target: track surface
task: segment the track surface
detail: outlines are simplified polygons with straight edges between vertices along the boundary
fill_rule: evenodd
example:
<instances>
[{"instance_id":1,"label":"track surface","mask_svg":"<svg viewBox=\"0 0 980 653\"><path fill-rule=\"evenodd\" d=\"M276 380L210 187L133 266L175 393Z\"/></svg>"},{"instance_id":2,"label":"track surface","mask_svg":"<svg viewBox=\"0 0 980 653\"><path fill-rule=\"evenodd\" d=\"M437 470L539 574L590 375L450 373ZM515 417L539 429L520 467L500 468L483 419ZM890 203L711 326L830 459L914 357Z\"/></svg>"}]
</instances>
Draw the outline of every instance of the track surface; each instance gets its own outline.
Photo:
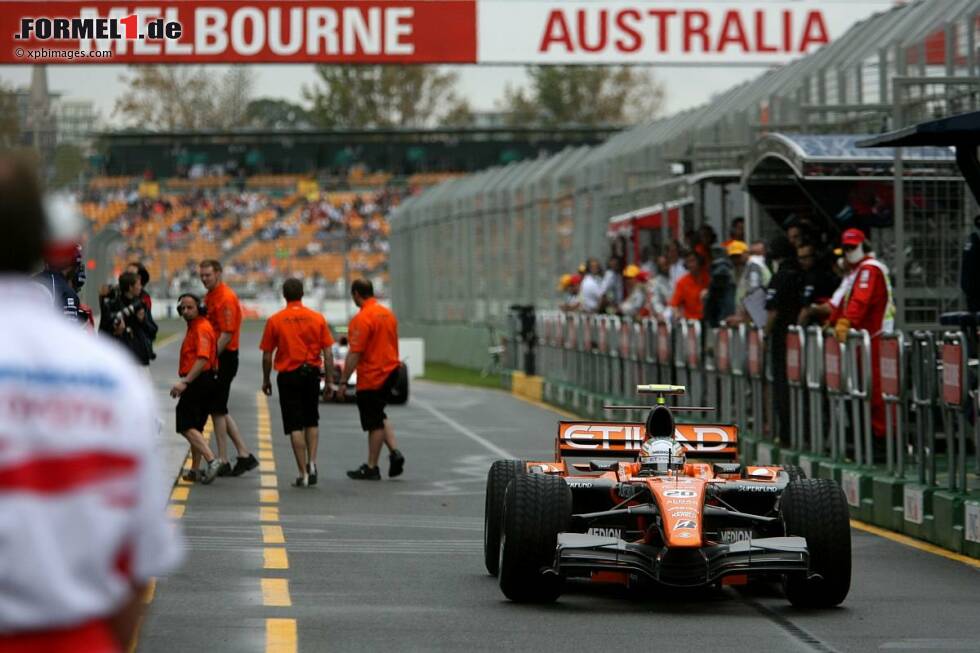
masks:
<instances>
[{"instance_id":1,"label":"track surface","mask_svg":"<svg viewBox=\"0 0 980 653\"><path fill-rule=\"evenodd\" d=\"M320 486L308 489L290 488L297 471L279 417L277 398L259 396L258 325L249 325L243 334L241 370L233 388L232 411L253 449L264 451L263 467L240 478L218 479L210 486L176 486L172 502L190 547L187 562L179 572L158 582L137 650L147 653L182 651L368 651L620 649L766 651L980 651L980 571L858 531L853 532L854 577L850 596L840 609L809 613L793 610L776 590L744 594L728 590L708 594L670 593L638 598L576 587L552 606L522 606L508 603L482 565L482 523L485 475L492 460L503 457L547 459L552 454L555 413L518 401L505 393L415 382L409 405L388 409L408 462L402 478L377 482L349 481L343 472L363 462L367 446L353 406L321 406ZM153 369L165 420L163 453L175 469L185 449L173 431L173 401L164 396L176 368L177 342L163 349Z\"/></svg>"}]
</instances>

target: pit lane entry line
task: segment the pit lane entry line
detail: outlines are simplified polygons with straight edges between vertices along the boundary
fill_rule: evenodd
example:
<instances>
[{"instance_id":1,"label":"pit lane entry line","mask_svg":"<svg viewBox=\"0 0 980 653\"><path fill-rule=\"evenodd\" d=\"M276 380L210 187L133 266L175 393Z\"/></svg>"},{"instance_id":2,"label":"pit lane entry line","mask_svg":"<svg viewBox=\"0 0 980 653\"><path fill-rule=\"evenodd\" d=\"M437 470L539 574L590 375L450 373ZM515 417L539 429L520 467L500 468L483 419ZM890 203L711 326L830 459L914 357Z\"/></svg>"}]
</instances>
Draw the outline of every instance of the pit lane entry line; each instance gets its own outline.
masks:
<instances>
[{"instance_id":1,"label":"pit lane entry line","mask_svg":"<svg viewBox=\"0 0 980 653\"><path fill-rule=\"evenodd\" d=\"M461 434L479 444L491 452L503 459L516 459L517 457L457 422L450 417L427 402L416 399L412 402L422 408Z\"/></svg>"},{"instance_id":2,"label":"pit lane entry line","mask_svg":"<svg viewBox=\"0 0 980 653\"><path fill-rule=\"evenodd\" d=\"M896 533L856 520L851 520L851 527L897 543L905 545L923 552L932 554L962 563L980 571L980 559L974 558L953 552L925 542L920 541L905 535Z\"/></svg>"}]
</instances>

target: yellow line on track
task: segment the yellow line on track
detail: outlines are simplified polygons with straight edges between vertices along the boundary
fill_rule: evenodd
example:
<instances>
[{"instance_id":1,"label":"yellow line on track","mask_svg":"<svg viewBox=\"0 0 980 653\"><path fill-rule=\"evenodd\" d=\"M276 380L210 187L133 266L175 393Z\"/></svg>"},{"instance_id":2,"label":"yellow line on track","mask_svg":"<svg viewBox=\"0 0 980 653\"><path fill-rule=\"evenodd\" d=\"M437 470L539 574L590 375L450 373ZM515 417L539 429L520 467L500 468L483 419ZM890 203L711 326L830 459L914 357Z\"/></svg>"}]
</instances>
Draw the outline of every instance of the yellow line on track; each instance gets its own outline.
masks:
<instances>
[{"instance_id":1,"label":"yellow line on track","mask_svg":"<svg viewBox=\"0 0 980 653\"><path fill-rule=\"evenodd\" d=\"M292 607L291 598L289 592L289 585L287 579L275 578L261 578L261 586L263 598L263 605L271 607Z\"/></svg>"},{"instance_id":2,"label":"yellow line on track","mask_svg":"<svg viewBox=\"0 0 980 653\"><path fill-rule=\"evenodd\" d=\"M179 519L183 517L185 512L186 506L183 504L172 504L168 506L168 513L171 519Z\"/></svg>"},{"instance_id":3,"label":"yellow line on track","mask_svg":"<svg viewBox=\"0 0 980 653\"><path fill-rule=\"evenodd\" d=\"M171 495L170 500L176 502L186 502L189 496L190 488L185 486L179 486L173 488Z\"/></svg>"},{"instance_id":4,"label":"yellow line on track","mask_svg":"<svg viewBox=\"0 0 980 653\"><path fill-rule=\"evenodd\" d=\"M266 638L265 653L295 653L297 650L297 628L295 619L266 619Z\"/></svg>"},{"instance_id":5,"label":"yellow line on track","mask_svg":"<svg viewBox=\"0 0 980 653\"><path fill-rule=\"evenodd\" d=\"M260 481L261 487L266 488L272 488L277 487L277 479L275 474L260 474Z\"/></svg>"},{"instance_id":6,"label":"yellow line on track","mask_svg":"<svg viewBox=\"0 0 980 653\"><path fill-rule=\"evenodd\" d=\"M260 471L270 473L274 475L276 471L276 466L274 460L262 460L260 466Z\"/></svg>"},{"instance_id":7,"label":"yellow line on track","mask_svg":"<svg viewBox=\"0 0 980 653\"><path fill-rule=\"evenodd\" d=\"M980 559L974 558L953 552L908 536L896 533L856 520L851 520L851 526L859 530L932 554L965 564L974 568L980 569Z\"/></svg>"},{"instance_id":8,"label":"yellow line on track","mask_svg":"<svg viewBox=\"0 0 980 653\"><path fill-rule=\"evenodd\" d=\"M260 506L260 521L266 522L269 521L279 521L279 511L278 507L272 506Z\"/></svg>"},{"instance_id":9,"label":"yellow line on track","mask_svg":"<svg viewBox=\"0 0 980 653\"><path fill-rule=\"evenodd\" d=\"M155 596L156 584L156 578L151 578L148 583L146 591L143 598L143 603L148 604L152 602Z\"/></svg>"},{"instance_id":10,"label":"yellow line on track","mask_svg":"<svg viewBox=\"0 0 980 653\"><path fill-rule=\"evenodd\" d=\"M274 456L273 452L271 448L260 448L259 453L259 459L263 461L274 461Z\"/></svg>"},{"instance_id":11,"label":"yellow line on track","mask_svg":"<svg viewBox=\"0 0 980 653\"><path fill-rule=\"evenodd\" d=\"M261 526L263 537L263 544L285 544L285 539L281 526L277 525L268 525L264 524Z\"/></svg>"},{"instance_id":12,"label":"yellow line on track","mask_svg":"<svg viewBox=\"0 0 980 653\"><path fill-rule=\"evenodd\" d=\"M512 394L508 396L511 396L521 401L544 410L557 414L567 419L581 419L581 416L575 414L560 408L551 405L544 402L531 399L520 395Z\"/></svg>"},{"instance_id":13,"label":"yellow line on track","mask_svg":"<svg viewBox=\"0 0 980 653\"><path fill-rule=\"evenodd\" d=\"M264 561L264 569L270 569L281 570L289 568L288 558L287 553L285 548L271 547L267 547L263 549Z\"/></svg>"},{"instance_id":14,"label":"yellow line on track","mask_svg":"<svg viewBox=\"0 0 980 653\"><path fill-rule=\"evenodd\" d=\"M278 490L274 489L260 489L260 503L279 503L279 495Z\"/></svg>"}]
</instances>

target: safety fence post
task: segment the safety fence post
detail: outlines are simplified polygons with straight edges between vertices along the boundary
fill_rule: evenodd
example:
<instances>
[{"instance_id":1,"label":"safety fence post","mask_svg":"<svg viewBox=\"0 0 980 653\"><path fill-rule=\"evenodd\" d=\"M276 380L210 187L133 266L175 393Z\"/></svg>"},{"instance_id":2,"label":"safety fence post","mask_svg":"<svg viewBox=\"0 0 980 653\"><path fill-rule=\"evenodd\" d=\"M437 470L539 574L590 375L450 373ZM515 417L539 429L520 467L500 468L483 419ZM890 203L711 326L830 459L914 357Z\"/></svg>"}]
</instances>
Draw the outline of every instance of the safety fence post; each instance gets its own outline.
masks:
<instances>
[{"instance_id":1,"label":"safety fence post","mask_svg":"<svg viewBox=\"0 0 980 653\"><path fill-rule=\"evenodd\" d=\"M635 321L629 324L629 339L630 345L628 355L628 373L625 387L626 395L631 397L635 393L636 385L643 383L646 346L644 327L644 321Z\"/></svg>"},{"instance_id":2,"label":"safety fence post","mask_svg":"<svg viewBox=\"0 0 980 653\"><path fill-rule=\"evenodd\" d=\"M906 439L904 431L905 419L905 394L903 384L905 380L905 350L904 336L900 331L893 334L881 335L880 357L881 390L885 407L886 429L886 471L900 478L904 476Z\"/></svg>"},{"instance_id":3,"label":"safety fence post","mask_svg":"<svg viewBox=\"0 0 980 653\"><path fill-rule=\"evenodd\" d=\"M709 346L708 343L717 343L717 336L719 329L709 327L707 333L703 332L704 338L698 342L700 376L703 383L703 395L700 400L702 401L701 405L720 407L720 393L718 387L719 377L716 360L716 346Z\"/></svg>"},{"instance_id":4,"label":"safety fence post","mask_svg":"<svg viewBox=\"0 0 980 653\"><path fill-rule=\"evenodd\" d=\"M761 329L749 327L746 334L746 361L751 390L752 414L752 431L755 437L760 440L765 438L764 368L763 334Z\"/></svg>"},{"instance_id":5,"label":"safety fence post","mask_svg":"<svg viewBox=\"0 0 980 653\"><path fill-rule=\"evenodd\" d=\"M656 355L657 322L651 318L644 318L641 323L641 336L642 352L640 356L642 362L642 366L639 378L641 383L660 383L659 373Z\"/></svg>"},{"instance_id":6,"label":"safety fence post","mask_svg":"<svg viewBox=\"0 0 980 653\"><path fill-rule=\"evenodd\" d=\"M934 486L936 482L935 427L933 411L937 396L936 372L937 368L937 351L934 333L928 331L915 331L912 336L912 405L916 412L916 436L915 447L918 483Z\"/></svg>"},{"instance_id":7,"label":"safety fence post","mask_svg":"<svg viewBox=\"0 0 980 653\"><path fill-rule=\"evenodd\" d=\"M845 363L846 389L850 399L851 417L851 429L855 462L859 465L873 465L872 431L871 424L871 391L872 385L871 354L871 339L868 331L851 329L848 335Z\"/></svg>"},{"instance_id":8,"label":"safety fence post","mask_svg":"<svg viewBox=\"0 0 980 653\"><path fill-rule=\"evenodd\" d=\"M704 405L704 379L703 360L701 348L701 322L696 320L687 320L685 330L684 349L688 372L689 389L688 394L689 400L688 405Z\"/></svg>"},{"instance_id":9,"label":"safety fence post","mask_svg":"<svg viewBox=\"0 0 980 653\"><path fill-rule=\"evenodd\" d=\"M673 357L672 353L673 349L672 345L673 341L673 322L662 320L658 320L656 324L656 342L657 378L657 383L670 384L678 380L674 375Z\"/></svg>"},{"instance_id":10,"label":"safety fence post","mask_svg":"<svg viewBox=\"0 0 980 653\"><path fill-rule=\"evenodd\" d=\"M729 361L733 381L734 409L735 413L734 418L735 423L745 427L748 423L749 412L748 408L749 400L749 387L746 374L746 339L747 327L744 323L733 329L729 352Z\"/></svg>"},{"instance_id":11,"label":"safety fence post","mask_svg":"<svg viewBox=\"0 0 980 653\"><path fill-rule=\"evenodd\" d=\"M817 326L811 326L806 329L806 337L804 350L805 364L804 376L806 384L809 410L810 453L819 456L827 456L827 449L824 426L823 345L823 330Z\"/></svg>"},{"instance_id":12,"label":"safety fence post","mask_svg":"<svg viewBox=\"0 0 980 653\"><path fill-rule=\"evenodd\" d=\"M840 462L846 452L846 397L843 391L842 376L842 359L844 347L837 341L833 330L829 329L824 332L824 382L830 406L830 432L831 444L830 451L831 459L835 462Z\"/></svg>"},{"instance_id":13,"label":"safety fence post","mask_svg":"<svg viewBox=\"0 0 980 653\"><path fill-rule=\"evenodd\" d=\"M786 376L790 391L790 447L797 452L803 451L806 427L805 364L804 355L806 338L803 328L794 325L789 327L786 336Z\"/></svg>"},{"instance_id":14,"label":"safety fence post","mask_svg":"<svg viewBox=\"0 0 980 653\"><path fill-rule=\"evenodd\" d=\"M633 334L633 321L627 318L620 320L618 331L618 352L620 363L620 383L619 396L625 400L634 394L635 385L634 379Z\"/></svg>"},{"instance_id":15,"label":"safety fence post","mask_svg":"<svg viewBox=\"0 0 980 653\"><path fill-rule=\"evenodd\" d=\"M602 395L608 394L610 382L610 360L608 355L609 351L609 319L605 316L599 316L597 319L597 365L598 371L597 382L592 392Z\"/></svg>"},{"instance_id":16,"label":"safety fence post","mask_svg":"<svg viewBox=\"0 0 980 653\"><path fill-rule=\"evenodd\" d=\"M717 330L717 336L715 342L715 365L719 377L720 399L718 406L720 419L724 422L733 422L735 418L733 407L733 381L731 361L731 349L733 328L724 326Z\"/></svg>"},{"instance_id":17,"label":"safety fence post","mask_svg":"<svg viewBox=\"0 0 980 653\"><path fill-rule=\"evenodd\" d=\"M691 381L685 358L685 351L688 334L688 324L686 320L680 319L675 321L672 331L671 351L673 352L674 376L675 382L679 385L683 385L688 388L688 402L691 390Z\"/></svg>"},{"instance_id":18,"label":"safety fence post","mask_svg":"<svg viewBox=\"0 0 980 653\"><path fill-rule=\"evenodd\" d=\"M576 313L568 313L565 317L564 342L563 343L566 364L568 368L567 376L569 383L575 387L581 387L583 380L581 374L580 353L578 349L578 339L581 319Z\"/></svg>"},{"instance_id":19,"label":"safety fence post","mask_svg":"<svg viewBox=\"0 0 980 653\"><path fill-rule=\"evenodd\" d=\"M964 334L960 331L949 331L943 334L942 357L942 400L944 424L947 446L948 489L963 491L967 490L966 479L966 438L967 426L965 412L968 400L968 384L966 351Z\"/></svg>"}]
</instances>

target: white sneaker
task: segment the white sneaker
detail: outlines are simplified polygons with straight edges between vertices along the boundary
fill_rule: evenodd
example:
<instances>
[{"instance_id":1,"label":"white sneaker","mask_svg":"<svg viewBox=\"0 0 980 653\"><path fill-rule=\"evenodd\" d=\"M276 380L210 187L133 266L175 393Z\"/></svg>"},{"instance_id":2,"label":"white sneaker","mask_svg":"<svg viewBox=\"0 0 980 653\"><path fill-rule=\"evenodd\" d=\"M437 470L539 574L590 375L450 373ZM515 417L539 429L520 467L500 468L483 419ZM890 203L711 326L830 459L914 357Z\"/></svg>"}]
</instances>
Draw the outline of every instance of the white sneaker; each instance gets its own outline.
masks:
<instances>
[{"instance_id":1,"label":"white sneaker","mask_svg":"<svg viewBox=\"0 0 980 653\"><path fill-rule=\"evenodd\" d=\"M202 473L201 480L201 484L210 484L217 476L221 466L221 462L216 458L211 461L212 462L207 463Z\"/></svg>"}]
</instances>

